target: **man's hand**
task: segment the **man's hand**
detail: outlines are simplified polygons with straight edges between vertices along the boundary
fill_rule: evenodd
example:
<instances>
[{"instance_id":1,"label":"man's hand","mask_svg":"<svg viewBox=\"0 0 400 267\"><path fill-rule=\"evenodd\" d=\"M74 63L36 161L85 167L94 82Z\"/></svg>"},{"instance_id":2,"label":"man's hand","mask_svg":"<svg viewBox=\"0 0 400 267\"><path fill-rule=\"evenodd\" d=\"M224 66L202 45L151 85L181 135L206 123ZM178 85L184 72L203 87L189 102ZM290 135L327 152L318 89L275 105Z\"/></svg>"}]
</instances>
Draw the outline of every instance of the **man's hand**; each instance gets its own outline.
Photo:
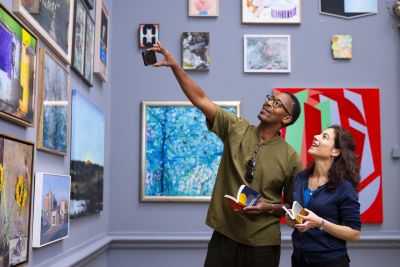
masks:
<instances>
[{"instance_id":1,"label":"man's hand","mask_svg":"<svg viewBox=\"0 0 400 267\"><path fill-rule=\"evenodd\" d=\"M159 40L153 47L149 48L149 50L151 50L164 56L164 60L160 61L153 65L151 66L158 67L163 67L161 66L171 67L179 63L177 61L174 57L165 47L163 47Z\"/></svg>"},{"instance_id":2,"label":"man's hand","mask_svg":"<svg viewBox=\"0 0 400 267\"><path fill-rule=\"evenodd\" d=\"M255 206L252 206L246 207L240 212L244 214L255 215L265 214L271 210L272 205L265 200L267 199L261 198L257 203Z\"/></svg>"}]
</instances>

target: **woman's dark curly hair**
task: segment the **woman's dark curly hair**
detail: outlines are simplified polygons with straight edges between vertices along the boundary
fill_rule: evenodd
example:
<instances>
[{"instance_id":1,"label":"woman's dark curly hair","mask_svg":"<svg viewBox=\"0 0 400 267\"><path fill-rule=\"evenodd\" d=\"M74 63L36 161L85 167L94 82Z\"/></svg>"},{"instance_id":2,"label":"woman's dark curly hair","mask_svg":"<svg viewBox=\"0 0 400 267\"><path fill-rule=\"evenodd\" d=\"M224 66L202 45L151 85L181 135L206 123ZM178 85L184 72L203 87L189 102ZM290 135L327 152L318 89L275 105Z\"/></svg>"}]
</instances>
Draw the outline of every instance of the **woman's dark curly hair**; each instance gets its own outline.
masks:
<instances>
[{"instance_id":1,"label":"woman's dark curly hair","mask_svg":"<svg viewBox=\"0 0 400 267\"><path fill-rule=\"evenodd\" d=\"M355 144L354 139L350 132L346 130L340 126L336 125L332 125L327 128L333 129L335 133L334 144L334 148L335 148L340 150L340 154L334 158L333 162L328 172L328 180L327 184L329 188L335 188L339 184L345 180L348 180L357 190L360 180L360 167L358 163L358 156L354 153L355 149ZM312 162L309 167L307 167L305 171L308 175L312 175L315 167L315 162Z\"/></svg>"}]
</instances>

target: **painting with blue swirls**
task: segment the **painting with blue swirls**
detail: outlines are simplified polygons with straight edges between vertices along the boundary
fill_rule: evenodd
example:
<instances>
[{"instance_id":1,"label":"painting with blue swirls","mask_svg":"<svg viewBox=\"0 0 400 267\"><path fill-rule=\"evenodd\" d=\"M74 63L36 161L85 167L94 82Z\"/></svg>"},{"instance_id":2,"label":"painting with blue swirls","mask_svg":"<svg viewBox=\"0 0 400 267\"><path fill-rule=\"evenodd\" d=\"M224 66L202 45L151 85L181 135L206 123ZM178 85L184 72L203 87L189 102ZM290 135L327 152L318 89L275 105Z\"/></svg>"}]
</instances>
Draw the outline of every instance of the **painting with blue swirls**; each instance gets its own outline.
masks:
<instances>
[{"instance_id":1,"label":"painting with blue swirls","mask_svg":"<svg viewBox=\"0 0 400 267\"><path fill-rule=\"evenodd\" d=\"M200 110L193 106L189 105L184 106L164 105L147 105L145 108L145 161L144 188L145 197L206 197L211 195L213 189L218 168L223 151L223 143L216 135L207 129L206 124L205 117ZM224 106L225 109L234 114L238 114L238 106Z\"/></svg>"}]
</instances>

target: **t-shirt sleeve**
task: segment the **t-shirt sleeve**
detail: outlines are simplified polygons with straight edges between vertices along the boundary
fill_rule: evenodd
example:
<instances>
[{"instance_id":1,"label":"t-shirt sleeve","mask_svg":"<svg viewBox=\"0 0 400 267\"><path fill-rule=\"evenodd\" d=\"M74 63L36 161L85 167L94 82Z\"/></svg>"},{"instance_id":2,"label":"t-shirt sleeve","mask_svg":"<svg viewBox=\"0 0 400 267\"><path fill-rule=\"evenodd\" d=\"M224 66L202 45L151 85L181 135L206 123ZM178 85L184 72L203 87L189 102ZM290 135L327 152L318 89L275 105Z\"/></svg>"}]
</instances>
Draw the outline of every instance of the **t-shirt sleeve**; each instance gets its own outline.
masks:
<instances>
[{"instance_id":1,"label":"t-shirt sleeve","mask_svg":"<svg viewBox=\"0 0 400 267\"><path fill-rule=\"evenodd\" d=\"M357 194L353 186L349 183L347 183L346 187L345 185L345 190L343 190L342 200L340 203L340 213L342 220L343 224L350 227L350 228L361 231L360 205Z\"/></svg>"},{"instance_id":2,"label":"t-shirt sleeve","mask_svg":"<svg viewBox=\"0 0 400 267\"><path fill-rule=\"evenodd\" d=\"M216 111L213 122L208 121L207 119L207 126L210 131L214 133L218 136L224 141L232 127L240 121L240 120L236 115L229 112L223 109L220 106L216 105Z\"/></svg>"}]
</instances>

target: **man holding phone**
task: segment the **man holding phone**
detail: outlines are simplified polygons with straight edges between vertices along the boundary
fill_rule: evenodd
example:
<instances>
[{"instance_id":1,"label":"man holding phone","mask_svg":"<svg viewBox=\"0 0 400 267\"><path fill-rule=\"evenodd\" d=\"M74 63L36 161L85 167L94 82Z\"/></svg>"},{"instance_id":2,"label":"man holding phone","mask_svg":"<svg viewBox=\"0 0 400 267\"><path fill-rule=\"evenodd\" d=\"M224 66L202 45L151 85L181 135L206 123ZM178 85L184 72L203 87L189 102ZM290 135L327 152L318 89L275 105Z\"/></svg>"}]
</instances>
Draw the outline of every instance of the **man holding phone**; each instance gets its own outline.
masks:
<instances>
[{"instance_id":1,"label":"man holding phone","mask_svg":"<svg viewBox=\"0 0 400 267\"><path fill-rule=\"evenodd\" d=\"M280 217L284 215L281 202L282 192L284 195L284 203L290 203L293 179L301 167L300 159L294 149L281 138L279 130L294 123L300 114L300 105L295 96L289 93L282 93L272 96L268 94L257 117L261 123L257 126L251 125L245 120L223 110L217 105L210 101L198 84L192 80L169 51L158 42L149 50L162 54L165 59L151 66L158 67L170 67L183 92L192 103L202 111L206 118L208 129L218 135L224 143L224 149L207 215L206 224L215 230L210 241L204 266L209 267L217 266L278 267L280 258ZM246 207L241 212L234 211L224 199L224 195L236 192L242 183L261 193L262 197L256 206Z\"/></svg>"}]
</instances>

